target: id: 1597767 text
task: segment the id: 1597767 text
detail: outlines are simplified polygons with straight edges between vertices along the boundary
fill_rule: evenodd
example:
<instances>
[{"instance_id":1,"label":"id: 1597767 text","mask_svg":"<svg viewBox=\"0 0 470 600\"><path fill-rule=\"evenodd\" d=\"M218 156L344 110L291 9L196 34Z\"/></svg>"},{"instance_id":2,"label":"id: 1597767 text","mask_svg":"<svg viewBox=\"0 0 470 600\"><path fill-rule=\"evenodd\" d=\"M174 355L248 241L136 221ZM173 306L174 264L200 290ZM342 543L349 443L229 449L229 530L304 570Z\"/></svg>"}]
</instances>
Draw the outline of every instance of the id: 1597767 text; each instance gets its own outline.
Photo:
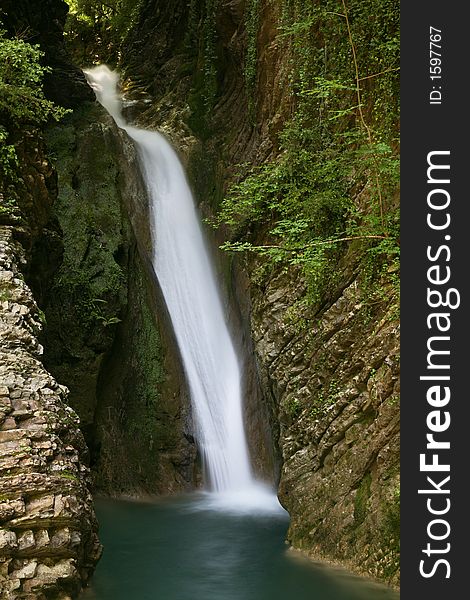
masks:
<instances>
[{"instance_id":1,"label":"id: 1597767 text","mask_svg":"<svg viewBox=\"0 0 470 600\"><path fill-rule=\"evenodd\" d=\"M442 77L442 58L441 49L442 31L434 27L430 26L429 33L429 75L433 85L429 95L429 103L432 105L440 105L442 102L442 86L440 85Z\"/></svg>"}]
</instances>

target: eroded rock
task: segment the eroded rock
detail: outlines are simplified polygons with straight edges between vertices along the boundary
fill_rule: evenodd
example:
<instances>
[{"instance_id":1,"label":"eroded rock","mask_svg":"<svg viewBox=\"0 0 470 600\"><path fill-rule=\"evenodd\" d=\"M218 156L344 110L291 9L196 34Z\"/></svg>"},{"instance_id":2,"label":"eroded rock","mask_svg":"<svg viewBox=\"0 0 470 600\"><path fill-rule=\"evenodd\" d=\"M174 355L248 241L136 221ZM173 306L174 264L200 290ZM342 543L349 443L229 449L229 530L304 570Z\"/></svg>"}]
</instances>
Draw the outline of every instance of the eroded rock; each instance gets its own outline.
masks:
<instances>
[{"instance_id":1,"label":"eroded rock","mask_svg":"<svg viewBox=\"0 0 470 600\"><path fill-rule=\"evenodd\" d=\"M67 390L56 382L39 360L41 349L36 337L41 328L38 309L30 291L24 281L18 266L23 262L23 248L15 242L12 228L3 226L0 230L0 275L2 300L0 310L0 599L42 599L46 590L49 597L66 597L76 594L91 574L101 550L97 535L97 525L89 489L88 470L85 466L85 445L78 428L78 417L66 404Z\"/></svg>"}]
</instances>

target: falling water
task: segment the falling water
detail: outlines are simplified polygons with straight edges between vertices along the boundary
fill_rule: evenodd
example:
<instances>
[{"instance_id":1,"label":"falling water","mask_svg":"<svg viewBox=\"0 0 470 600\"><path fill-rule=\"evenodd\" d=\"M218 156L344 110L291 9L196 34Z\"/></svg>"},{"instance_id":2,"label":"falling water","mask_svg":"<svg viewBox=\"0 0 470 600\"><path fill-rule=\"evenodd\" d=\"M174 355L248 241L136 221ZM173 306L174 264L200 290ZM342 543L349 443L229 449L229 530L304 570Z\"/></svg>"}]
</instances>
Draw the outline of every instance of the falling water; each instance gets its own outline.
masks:
<instances>
[{"instance_id":1,"label":"falling water","mask_svg":"<svg viewBox=\"0 0 470 600\"><path fill-rule=\"evenodd\" d=\"M118 125L126 131L136 144L151 203L151 228L153 243L152 262L162 290L176 336L190 390L196 429L196 436L211 489L220 496L235 497L249 505L273 506L273 495L263 491L251 473L243 422L240 366L227 325L211 262L188 183L182 166L173 148L161 134L128 126L122 117L119 97L117 93L118 75L103 65L86 72L88 80L101 104L107 109Z\"/></svg>"}]
</instances>

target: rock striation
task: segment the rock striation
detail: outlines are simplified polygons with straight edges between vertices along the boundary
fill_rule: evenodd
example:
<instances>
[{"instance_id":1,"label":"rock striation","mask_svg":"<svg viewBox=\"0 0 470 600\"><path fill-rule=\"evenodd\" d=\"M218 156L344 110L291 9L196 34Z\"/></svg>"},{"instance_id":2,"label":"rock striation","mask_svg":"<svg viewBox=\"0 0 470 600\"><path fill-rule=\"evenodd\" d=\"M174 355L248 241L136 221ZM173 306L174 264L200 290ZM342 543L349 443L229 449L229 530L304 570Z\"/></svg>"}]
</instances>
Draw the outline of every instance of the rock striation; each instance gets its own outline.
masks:
<instances>
[{"instance_id":1,"label":"rock striation","mask_svg":"<svg viewBox=\"0 0 470 600\"><path fill-rule=\"evenodd\" d=\"M292 546L317 558L344 564L357 571L394 584L399 582L399 446L400 442L399 393L399 329L392 302L385 302L374 315L370 314L355 276L344 279L334 298L305 325L285 318L299 294L291 274L278 274L260 286L252 285L253 308L252 321L254 341L265 389L271 389L276 406L280 427L279 443L283 459L278 496L291 517L288 539Z\"/></svg>"},{"instance_id":2,"label":"rock striation","mask_svg":"<svg viewBox=\"0 0 470 600\"><path fill-rule=\"evenodd\" d=\"M90 576L102 550L97 535L97 525L88 484L87 451L76 414L66 403L68 390L59 384L44 368L40 359L42 352L37 336L42 327L41 315L20 270L25 265L24 248L15 240L13 227L4 226L0 230L0 544L0 596L1 600L59 598L63 600L75 596Z\"/></svg>"}]
</instances>

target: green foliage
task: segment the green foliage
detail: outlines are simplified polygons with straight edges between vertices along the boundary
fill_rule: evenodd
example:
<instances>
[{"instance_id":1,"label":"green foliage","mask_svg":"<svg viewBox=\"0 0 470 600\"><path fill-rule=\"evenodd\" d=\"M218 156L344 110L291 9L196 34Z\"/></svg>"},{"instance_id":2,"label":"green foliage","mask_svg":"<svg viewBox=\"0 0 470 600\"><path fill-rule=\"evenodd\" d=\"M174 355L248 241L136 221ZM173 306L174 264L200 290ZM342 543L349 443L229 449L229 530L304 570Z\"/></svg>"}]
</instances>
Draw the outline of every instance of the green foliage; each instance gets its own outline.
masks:
<instances>
[{"instance_id":1,"label":"green foliage","mask_svg":"<svg viewBox=\"0 0 470 600\"><path fill-rule=\"evenodd\" d=\"M323 288L330 280L336 258L348 243L358 240L365 255L364 266L369 280L376 280L380 273L399 257L398 234L398 212L392 209L382 218L368 178L372 160L369 147L345 144L340 135L327 140L318 131L302 129L294 122L283 133L284 151L277 160L251 170L248 175L232 188L222 205L215 224L227 223L232 229L232 240L222 245L223 249L238 252L254 252L266 256L275 263L302 268L307 285L310 302L318 302ZM398 160L382 143L380 165L383 191L387 186L391 193L396 184ZM369 194L368 206L359 208L353 201L355 189L359 186ZM254 240L262 227L268 242L259 246ZM271 225L266 233L264 225L267 221Z\"/></svg>"},{"instance_id":2,"label":"green foliage","mask_svg":"<svg viewBox=\"0 0 470 600\"><path fill-rule=\"evenodd\" d=\"M0 217L5 216L8 221L15 221L19 219L22 214L18 205L18 199L15 187L18 182L18 159L14 145L7 143L8 134L7 130L0 125Z\"/></svg>"},{"instance_id":3,"label":"green foliage","mask_svg":"<svg viewBox=\"0 0 470 600\"><path fill-rule=\"evenodd\" d=\"M20 39L8 39L4 31L0 29L0 216L5 215L12 219L18 219L20 214L17 189L20 182L18 155L13 141L13 132L29 127L38 127L50 119L59 120L67 111L45 98L42 85L43 76L50 70L41 64L43 53L37 45L32 45Z\"/></svg>"},{"instance_id":4,"label":"green foliage","mask_svg":"<svg viewBox=\"0 0 470 600\"><path fill-rule=\"evenodd\" d=\"M384 569L384 578L391 579L400 569L400 486L399 481L393 489L391 498L382 507L384 514L384 519L381 534L384 546L389 548L389 554L387 562Z\"/></svg>"},{"instance_id":5,"label":"green foliage","mask_svg":"<svg viewBox=\"0 0 470 600\"><path fill-rule=\"evenodd\" d=\"M194 72L191 92L189 98L189 104L191 111L191 115L188 120L188 124L195 133L202 139L207 139L212 132L211 122L213 109L215 104L218 92L218 81L219 63L217 49L216 14L219 0L204 0L200 2L190 2L186 41L186 51L194 61Z\"/></svg>"},{"instance_id":6,"label":"green foliage","mask_svg":"<svg viewBox=\"0 0 470 600\"><path fill-rule=\"evenodd\" d=\"M356 526L360 525L365 519L367 515L368 503L370 496L370 490L372 478L370 473L367 473L363 478L357 490L354 502L354 518Z\"/></svg>"},{"instance_id":7,"label":"green foliage","mask_svg":"<svg viewBox=\"0 0 470 600\"><path fill-rule=\"evenodd\" d=\"M292 396L288 401L286 404L286 408L288 413L292 419L293 419L297 418L300 414L302 409L301 403L300 403L299 399L294 396Z\"/></svg>"},{"instance_id":8,"label":"green foliage","mask_svg":"<svg viewBox=\"0 0 470 600\"><path fill-rule=\"evenodd\" d=\"M11 177L14 177L16 170L17 165L18 167L18 161L15 148L13 144L8 144L8 131L4 127L0 125L0 170L3 174L7 174Z\"/></svg>"},{"instance_id":9,"label":"green foliage","mask_svg":"<svg viewBox=\"0 0 470 600\"><path fill-rule=\"evenodd\" d=\"M257 50L257 40L260 18L260 0L248 0L246 11L246 26L248 41L246 53L244 73L245 77L245 86L248 98L248 105L250 116L254 121L256 104L256 95L255 90L256 86L257 66L258 53Z\"/></svg>"},{"instance_id":10,"label":"green foliage","mask_svg":"<svg viewBox=\"0 0 470 600\"><path fill-rule=\"evenodd\" d=\"M387 509L387 526L390 533L394 536L397 541L400 537L400 496L401 498L400 489L400 484L398 483L393 491L393 497Z\"/></svg>"},{"instance_id":11,"label":"green foliage","mask_svg":"<svg viewBox=\"0 0 470 600\"><path fill-rule=\"evenodd\" d=\"M322 297L325 286L332 285L337 261L351 247L361 259L365 298L375 302L383 286L378 284L384 276L393 282L392 296L398 294L399 235L397 201L399 162L397 146L398 96L398 7L389 0L342 1L328 0L319 4L301 0L282 0L282 25L277 39L289 57L291 67L288 79L293 112L279 136L280 153L275 159L259 167L242 167L237 183L230 189L220 208L215 225L229 224L231 236L222 249L234 252L254 252L283 267L299 266L303 271L309 303L315 303ZM251 92L257 75L251 72L246 86ZM256 243L262 237L263 244Z\"/></svg>"},{"instance_id":12,"label":"green foliage","mask_svg":"<svg viewBox=\"0 0 470 600\"><path fill-rule=\"evenodd\" d=\"M71 480L69 481L74 481L78 482L80 480L79 479L76 474L66 470L65 470L58 472L58 476L64 479Z\"/></svg>"},{"instance_id":13,"label":"green foliage","mask_svg":"<svg viewBox=\"0 0 470 600\"><path fill-rule=\"evenodd\" d=\"M326 390L323 390L318 393L314 400L314 402L310 409L310 415L315 418L321 417L329 407L333 405L340 397L340 387L337 381L331 380Z\"/></svg>"},{"instance_id":14,"label":"green foliage","mask_svg":"<svg viewBox=\"0 0 470 600\"><path fill-rule=\"evenodd\" d=\"M130 31L135 27L143 6L143 0L107 0L103 3L99 0L68 0L69 12L65 29L65 36L69 50L79 64L95 63L98 55L101 62L117 63L120 56L120 48Z\"/></svg>"},{"instance_id":15,"label":"green foliage","mask_svg":"<svg viewBox=\"0 0 470 600\"><path fill-rule=\"evenodd\" d=\"M112 298L119 292L123 276L117 265L106 281L106 286L104 290L100 290L94 283L90 275L68 261L62 265L54 282L54 293L59 297L63 298L65 303L69 297L73 299L72 309L76 319L86 328L92 329L96 327L98 323L106 327L120 322L120 319L113 314L114 308L112 301L108 306L108 300L95 296L99 291L108 298Z\"/></svg>"},{"instance_id":16,"label":"green foliage","mask_svg":"<svg viewBox=\"0 0 470 600\"><path fill-rule=\"evenodd\" d=\"M0 32L0 121L4 123L10 122L17 127L25 125L39 125L51 118L58 120L64 115L66 111L45 98L42 86L43 75L51 69L40 64L43 54L38 45L32 45L20 39L6 39L4 32Z\"/></svg>"},{"instance_id":17,"label":"green foliage","mask_svg":"<svg viewBox=\"0 0 470 600\"><path fill-rule=\"evenodd\" d=\"M120 322L121 294L125 286L125 273L115 256L119 253L122 236L121 212L116 187L117 168L114 155L99 126L90 125L97 117L94 108L85 107L76 111L73 118L59 127L50 128L47 135L48 149L58 157L55 164L59 178L60 192L54 207L63 233L64 251L61 264L55 275L52 285L51 295L54 299L54 308L61 316L62 321L77 329L75 338L70 340L76 347L83 337L90 346L99 347L112 336L113 327ZM57 318L49 312L48 317Z\"/></svg>"},{"instance_id":18,"label":"green foliage","mask_svg":"<svg viewBox=\"0 0 470 600\"><path fill-rule=\"evenodd\" d=\"M115 38L123 38L135 24L143 4L143 0L107 0L103 2L100 0L66 0L70 10L70 15L75 23L78 21L85 25L110 30Z\"/></svg>"}]
</instances>

